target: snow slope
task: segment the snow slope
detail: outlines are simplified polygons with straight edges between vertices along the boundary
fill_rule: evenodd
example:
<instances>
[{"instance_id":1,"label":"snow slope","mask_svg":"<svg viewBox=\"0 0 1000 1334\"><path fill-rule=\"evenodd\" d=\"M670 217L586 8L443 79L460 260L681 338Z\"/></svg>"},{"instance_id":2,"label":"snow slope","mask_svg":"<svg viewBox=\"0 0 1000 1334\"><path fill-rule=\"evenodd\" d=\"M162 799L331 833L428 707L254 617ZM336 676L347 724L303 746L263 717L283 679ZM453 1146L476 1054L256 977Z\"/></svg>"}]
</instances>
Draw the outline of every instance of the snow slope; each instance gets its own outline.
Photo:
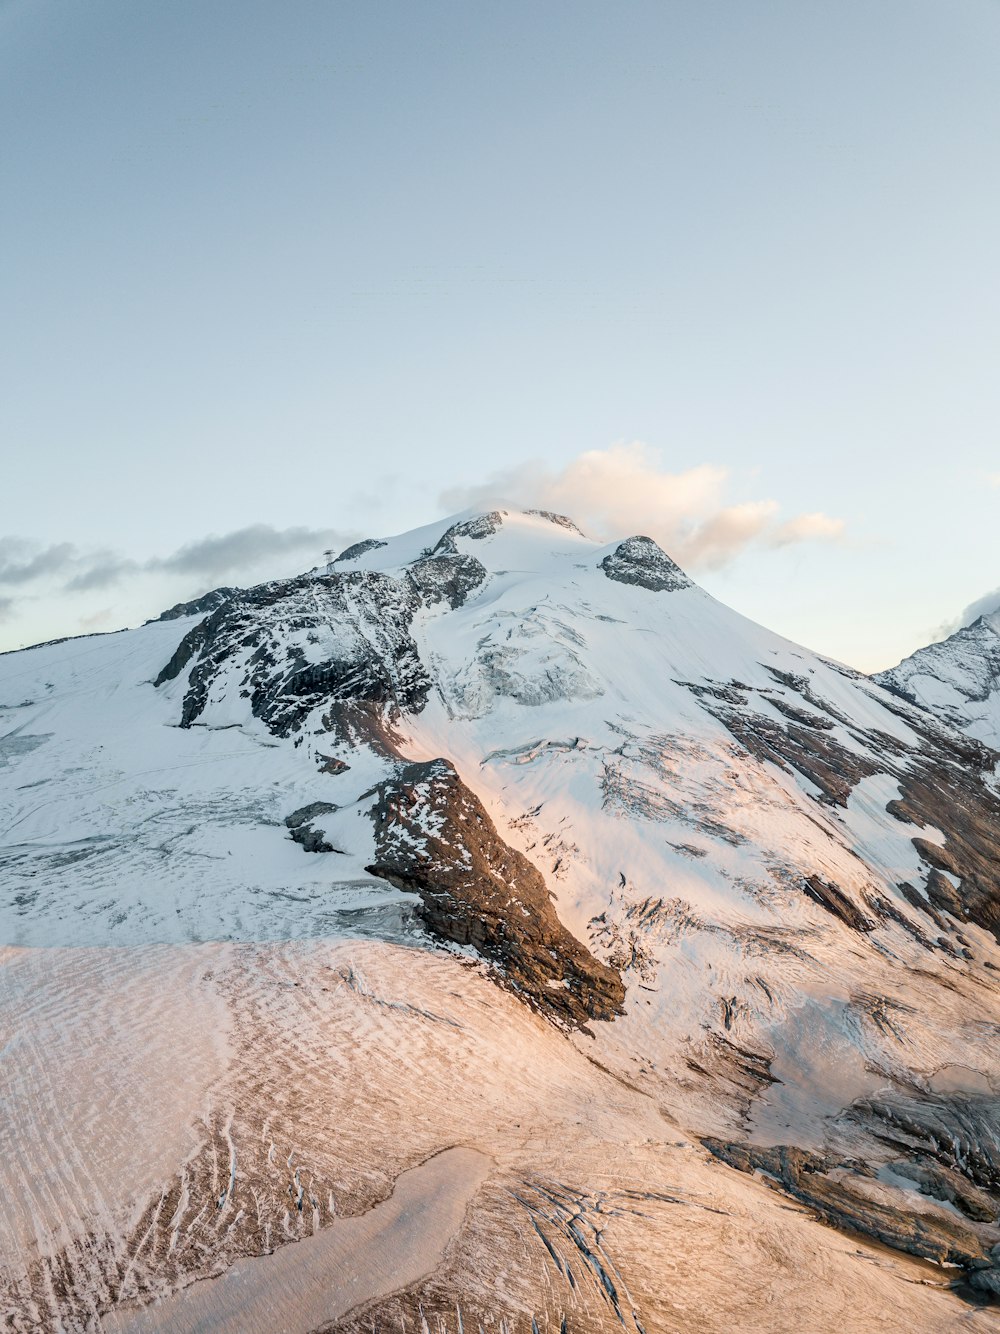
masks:
<instances>
[{"instance_id":1,"label":"snow slope","mask_svg":"<svg viewBox=\"0 0 1000 1334\"><path fill-rule=\"evenodd\" d=\"M291 1304L257 1274L238 1280L250 1328L267 1328L277 1302L287 1329L337 1328L525 1331L995 1328L993 1246L1000 1243L1000 987L1000 800L992 752L870 680L781 639L714 601L644 537L600 546L558 515L496 511L464 515L346 552L333 570L225 594L194 614L0 657L0 968L9 1007L0 1305L11 1329L171 1328L180 1290L356 1216L373 1212L404 1182L419 1195L422 1165L458 1145L490 1160L484 1175L446 1195L461 1217L396 1283L325 1295L303 1250L303 1301ZM361 1240L348 1255L332 1230L326 1243L354 1273L377 1265Z\"/></svg>"}]
</instances>

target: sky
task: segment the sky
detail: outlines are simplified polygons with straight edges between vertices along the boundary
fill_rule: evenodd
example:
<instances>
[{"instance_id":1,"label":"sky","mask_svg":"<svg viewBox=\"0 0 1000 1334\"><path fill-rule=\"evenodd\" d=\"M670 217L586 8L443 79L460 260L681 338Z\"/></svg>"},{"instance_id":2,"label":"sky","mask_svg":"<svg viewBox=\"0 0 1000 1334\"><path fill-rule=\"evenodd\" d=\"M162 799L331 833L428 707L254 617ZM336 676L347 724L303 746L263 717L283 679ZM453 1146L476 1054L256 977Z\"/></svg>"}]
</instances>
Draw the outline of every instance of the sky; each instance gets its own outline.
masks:
<instances>
[{"instance_id":1,"label":"sky","mask_svg":"<svg viewBox=\"0 0 1000 1334\"><path fill-rule=\"evenodd\" d=\"M889 665L988 603L1000 580L1000 0L530 0L323 0L0 0L0 649L135 623L218 584L244 584L312 567L328 545L408 529L491 498L563 508L601 540L643 531L663 542L715 596L783 634L867 671Z\"/></svg>"}]
</instances>

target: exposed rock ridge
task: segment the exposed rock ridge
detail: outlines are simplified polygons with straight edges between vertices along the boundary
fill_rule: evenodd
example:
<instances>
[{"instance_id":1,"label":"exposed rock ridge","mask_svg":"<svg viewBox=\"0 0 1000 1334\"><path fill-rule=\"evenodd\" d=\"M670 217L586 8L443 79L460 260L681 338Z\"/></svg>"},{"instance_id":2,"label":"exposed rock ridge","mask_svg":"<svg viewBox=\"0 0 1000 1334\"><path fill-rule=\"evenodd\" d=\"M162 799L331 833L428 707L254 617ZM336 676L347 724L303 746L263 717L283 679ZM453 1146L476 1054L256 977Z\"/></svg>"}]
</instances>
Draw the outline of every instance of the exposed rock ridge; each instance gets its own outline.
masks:
<instances>
[{"instance_id":1,"label":"exposed rock ridge","mask_svg":"<svg viewBox=\"0 0 1000 1334\"><path fill-rule=\"evenodd\" d=\"M855 1162L842 1162L790 1145L764 1147L707 1137L702 1142L716 1158L745 1173L761 1173L766 1183L783 1191L815 1210L823 1221L839 1229L859 1234L888 1246L940 1264L955 1265L970 1273L992 1269L987 1249L990 1240L981 1236L971 1225L939 1215L895 1208L862 1191L853 1181L875 1178L875 1172ZM832 1173L845 1170L854 1175L837 1179Z\"/></svg>"},{"instance_id":2,"label":"exposed rock ridge","mask_svg":"<svg viewBox=\"0 0 1000 1334\"><path fill-rule=\"evenodd\" d=\"M242 591L235 587L222 586L192 600L176 604L145 624L168 621L198 614L202 615L210 613L225 602L238 595Z\"/></svg>"},{"instance_id":3,"label":"exposed rock ridge","mask_svg":"<svg viewBox=\"0 0 1000 1334\"><path fill-rule=\"evenodd\" d=\"M610 1019L622 1012L625 990L619 974L599 961L560 924L541 874L524 855L504 843L482 803L462 781L449 761L439 759L403 766L397 777L378 785L373 813L377 856L368 871L421 898L420 916L429 931L443 940L472 947L502 970L501 981L521 994L541 1012L581 1028L591 1019Z\"/></svg>"},{"instance_id":4,"label":"exposed rock ridge","mask_svg":"<svg viewBox=\"0 0 1000 1334\"><path fill-rule=\"evenodd\" d=\"M543 518L556 525L583 536L583 532L575 522L569 517L549 510L532 508L524 511L525 514Z\"/></svg>"},{"instance_id":5,"label":"exposed rock ridge","mask_svg":"<svg viewBox=\"0 0 1000 1334\"><path fill-rule=\"evenodd\" d=\"M505 516L503 511L495 510L477 515L469 519L457 522L448 528L428 554L433 556L444 553L452 555L458 555L456 539L463 537L475 540L482 540L496 533L502 525Z\"/></svg>"},{"instance_id":6,"label":"exposed rock ridge","mask_svg":"<svg viewBox=\"0 0 1000 1334\"><path fill-rule=\"evenodd\" d=\"M387 546L386 540L372 538L368 538L353 544L344 549L336 558L334 563L354 560L369 552Z\"/></svg>"},{"instance_id":7,"label":"exposed rock ridge","mask_svg":"<svg viewBox=\"0 0 1000 1334\"><path fill-rule=\"evenodd\" d=\"M620 543L614 552L604 557L600 565L607 577L618 582L639 586L655 592L673 592L693 586L691 581L674 561L650 538L643 536L633 536Z\"/></svg>"},{"instance_id":8,"label":"exposed rock ridge","mask_svg":"<svg viewBox=\"0 0 1000 1334\"><path fill-rule=\"evenodd\" d=\"M970 731L992 745L1000 744L1000 613L979 617L972 625L961 628L945 640L921 648L893 668L876 674L872 679L901 698L938 716L953 726Z\"/></svg>"},{"instance_id":9,"label":"exposed rock ridge","mask_svg":"<svg viewBox=\"0 0 1000 1334\"><path fill-rule=\"evenodd\" d=\"M760 704L750 698L755 693L741 682L687 683L704 708L722 722L745 749L758 758L799 774L820 789L820 802L844 809L855 786L863 779L884 773L899 783L900 796L885 805L889 814L913 827L939 829L944 835L943 845L917 834L910 839L928 868L922 896L908 885L899 887L904 898L942 928L941 912L950 914L956 931L968 920L988 930L1000 941L1000 793L989 779L1000 757L980 742L940 723L933 715L892 695L878 701L900 716L917 735L917 744L909 745L880 731L867 731L814 692L807 678L772 672L785 689L784 699L771 692L757 691ZM841 888L816 878L809 881L809 895L856 930L869 931L874 925L861 906L853 903ZM820 716L805 716L801 706L787 698L791 691ZM765 703L782 715L780 721L762 711ZM840 740L822 720L823 714L840 731ZM959 880L954 888L946 876Z\"/></svg>"},{"instance_id":10,"label":"exposed rock ridge","mask_svg":"<svg viewBox=\"0 0 1000 1334\"><path fill-rule=\"evenodd\" d=\"M200 718L214 695L235 690L250 700L251 711L280 737L298 729L315 706L341 702L372 703L399 710L419 711L426 701L430 683L409 630L420 600L414 584L378 572L351 571L318 578L308 576L261 585L224 603L189 632L153 684L160 686L190 668L182 709L181 727L189 727Z\"/></svg>"}]
</instances>

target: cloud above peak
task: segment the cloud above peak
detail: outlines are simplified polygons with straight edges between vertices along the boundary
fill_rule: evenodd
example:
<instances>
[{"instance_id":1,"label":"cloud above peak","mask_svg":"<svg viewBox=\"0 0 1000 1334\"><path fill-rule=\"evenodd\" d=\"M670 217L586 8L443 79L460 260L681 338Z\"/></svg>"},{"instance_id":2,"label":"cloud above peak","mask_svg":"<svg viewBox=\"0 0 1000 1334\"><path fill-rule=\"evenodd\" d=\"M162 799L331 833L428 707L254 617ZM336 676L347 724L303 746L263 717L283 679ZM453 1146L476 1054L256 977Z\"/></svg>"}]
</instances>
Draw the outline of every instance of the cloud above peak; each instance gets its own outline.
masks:
<instances>
[{"instance_id":1,"label":"cloud above peak","mask_svg":"<svg viewBox=\"0 0 1000 1334\"><path fill-rule=\"evenodd\" d=\"M983 615L990 615L1000 610L1000 588L995 588L966 607L956 625L951 626L952 631L960 626L969 626Z\"/></svg>"},{"instance_id":2,"label":"cloud above peak","mask_svg":"<svg viewBox=\"0 0 1000 1334\"><path fill-rule=\"evenodd\" d=\"M531 462L495 475L488 483L476 487L448 489L440 499L445 508L455 510L484 505L500 494L516 505L540 507L567 514L595 535L609 539L639 533L655 538L680 563L693 570L713 570L725 566L753 546L778 548L804 542L837 540L844 534L844 522L820 512L799 514L781 522L779 502L770 498L727 504L730 473L727 468L706 464L673 474L664 468L660 452L638 441L585 452L557 472Z\"/></svg>"}]
</instances>

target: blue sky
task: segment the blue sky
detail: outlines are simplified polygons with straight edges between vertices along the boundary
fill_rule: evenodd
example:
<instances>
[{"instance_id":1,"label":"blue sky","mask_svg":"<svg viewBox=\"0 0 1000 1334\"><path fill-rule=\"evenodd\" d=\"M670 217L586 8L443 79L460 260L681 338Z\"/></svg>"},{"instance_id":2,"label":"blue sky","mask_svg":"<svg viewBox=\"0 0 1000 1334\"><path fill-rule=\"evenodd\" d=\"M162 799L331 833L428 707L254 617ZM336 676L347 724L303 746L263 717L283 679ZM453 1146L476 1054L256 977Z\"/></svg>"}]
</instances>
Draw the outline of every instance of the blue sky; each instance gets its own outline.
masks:
<instances>
[{"instance_id":1,"label":"blue sky","mask_svg":"<svg viewBox=\"0 0 1000 1334\"><path fill-rule=\"evenodd\" d=\"M241 0L0 0L0 442L0 647L134 622L206 587L303 569L340 537L410 528L489 493L576 501L583 522L608 537L640 525L676 547L710 591L772 628L866 669L888 665L1000 583L1000 171L1000 5L991 0L812 3L808 0L351 3Z\"/></svg>"}]
</instances>

